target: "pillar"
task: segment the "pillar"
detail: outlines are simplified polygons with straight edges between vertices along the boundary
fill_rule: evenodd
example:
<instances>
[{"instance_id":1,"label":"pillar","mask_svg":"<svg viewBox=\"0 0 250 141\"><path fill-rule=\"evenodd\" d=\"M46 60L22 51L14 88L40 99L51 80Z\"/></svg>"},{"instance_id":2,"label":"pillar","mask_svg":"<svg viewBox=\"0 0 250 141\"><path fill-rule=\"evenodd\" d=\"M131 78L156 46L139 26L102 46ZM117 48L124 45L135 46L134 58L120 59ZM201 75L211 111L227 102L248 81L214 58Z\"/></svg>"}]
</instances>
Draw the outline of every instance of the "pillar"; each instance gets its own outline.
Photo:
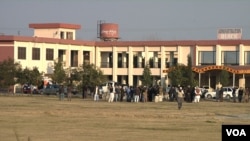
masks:
<instances>
[{"instance_id":1,"label":"pillar","mask_svg":"<svg viewBox=\"0 0 250 141\"><path fill-rule=\"evenodd\" d=\"M118 60L116 59L118 59L117 54L117 47L114 46L113 49L113 53L112 51L113 57L113 70L112 68L113 72L113 81L116 81L117 83L117 64Z\"/></svg>"},{"instance_id":2,"label":"pillar","mask_svg":"<svg viewBox=\"0 0 250 141\"><path fill-rule=\"evenodd\" d=\"M163 70L167 67L165 67L165 56L166 58L165 53L165 47L163 46L161 46L161 66L160 71L161 81L161 85L164 89L167 85L166 83L166 79L167 79L164 73L163 74Z\"/></svg>"},{"instance_id":3,"label":"pillar","mask_svg":"<svg viewBox=\"0 0 250 141\"><path fill-rule=\"evenodd\" d=\"M126 52L122 52L122 66L123 68L127 68L127 59L126 56L127 58Z\"/></svg>"},{"instance_id":4,"label":"pillar","mask_svg":"<svg viewBox=\"0 0 250 141\"><path fill-rule=\"evenodd\" d=\"M128 80L129 82L128 83L129 85L133 85L133 49L130 45L129 48L129 63L130 61L128 68Z\"/></svg>"},{"instance_id":5,"label":"pillar","mask_svg":"<svg viewBox=\"0 0 250 141\"><path fill-rule=\"evenodd\" d=\"M245 73L244 75L243 73L241 78L239 78L239 87L241 87L245 88Z\"/></svg>"},{"instance_id":6,"label":"pillar","mask_svg":"<svg viewBox=\"0 0 250 141\"><path fill-rule=\"evenodd\" d=\"M221 46L220 45L216 45L216 65L220 66L221 64L221 59L222 61L221 56L222 58L221 53Z\"/></svg>"},{"instance_id":7,"label":"pillar","mask_svg":"<svg viewBox=\"0 0 250 141\"><path fill-rule=\"evenodd\" d=\"M242 44L240 44L239 49L239 65L244 65L245 64L244 59L244 51L245 53L244 45Z\"/></svg>"}]
</instances>

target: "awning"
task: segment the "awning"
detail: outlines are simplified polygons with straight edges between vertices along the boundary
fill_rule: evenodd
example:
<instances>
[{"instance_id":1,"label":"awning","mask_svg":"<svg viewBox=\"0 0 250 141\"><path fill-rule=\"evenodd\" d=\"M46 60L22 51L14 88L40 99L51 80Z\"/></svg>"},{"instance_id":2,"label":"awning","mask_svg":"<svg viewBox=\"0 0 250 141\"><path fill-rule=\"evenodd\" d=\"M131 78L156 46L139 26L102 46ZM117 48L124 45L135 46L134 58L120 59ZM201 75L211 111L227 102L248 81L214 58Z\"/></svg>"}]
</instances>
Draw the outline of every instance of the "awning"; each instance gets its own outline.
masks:
<instances>
[{"instance_id":1,"label":"awning","mask_svg":"<svg viewBox=\"0 0 250 141\"><path fill-rule=\"evenodd\" d=\"M211 65L207 66L196 66L192 67L192 69L194 72L201 73L205 73L206 71L215 70L225 70L232 73L239 74L250 74L250 66L220 66L214 65Z\"/></svg>"}]
</instances>

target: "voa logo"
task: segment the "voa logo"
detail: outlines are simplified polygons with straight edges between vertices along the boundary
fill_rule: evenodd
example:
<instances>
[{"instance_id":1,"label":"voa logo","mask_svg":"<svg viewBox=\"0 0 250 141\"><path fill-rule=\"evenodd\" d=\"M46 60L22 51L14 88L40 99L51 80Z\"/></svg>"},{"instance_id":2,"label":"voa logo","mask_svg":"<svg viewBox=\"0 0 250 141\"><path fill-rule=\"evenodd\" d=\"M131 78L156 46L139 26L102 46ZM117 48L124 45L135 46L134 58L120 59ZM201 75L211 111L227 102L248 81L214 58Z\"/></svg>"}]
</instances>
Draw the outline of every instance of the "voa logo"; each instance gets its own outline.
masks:
<instances>
[{"instance_id":1,"label":"voa logo","mask_svg":"<svg viewBox=\"0 0 250 141\"><path fill-rule=\"evenodd\" d=\"M244 129L239 129L241 130L237 129L226 129L226 132L228 136L232 136L230 135L235 136L246 136L246 133Z\"/></svg>"}]
</instances>

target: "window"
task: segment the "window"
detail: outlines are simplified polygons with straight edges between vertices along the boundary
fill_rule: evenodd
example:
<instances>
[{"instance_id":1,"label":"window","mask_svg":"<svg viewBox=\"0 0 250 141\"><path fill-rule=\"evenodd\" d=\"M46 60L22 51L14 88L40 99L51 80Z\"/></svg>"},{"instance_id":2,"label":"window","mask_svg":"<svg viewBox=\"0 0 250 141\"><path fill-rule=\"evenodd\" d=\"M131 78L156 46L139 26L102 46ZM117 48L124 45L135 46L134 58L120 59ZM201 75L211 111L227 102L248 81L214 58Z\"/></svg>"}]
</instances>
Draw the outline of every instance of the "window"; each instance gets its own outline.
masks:
<instances>
[{"instance_id":1,"label":"window","mask_svg":"<svg viewBox=\"0 0 250 141\"><path fill-rule=\"evenodd\" d=\"M59 62L63 62L64 60L63 61L63 57L65 54L65 50L59 50L58 53L58 60Z\"/></svg>"},{"instance_id":2,"label":"window","mask_svg":"<svg viewBox=\"0 0 250 141\"><path fill-rule=\"evenodd\" d=\"M40 49L38 48L32 48L32 60L40 60Z\"/></svg>"},{"instance_id":3,"label":"window","mask_svg":"<svg viewBox=\"0 0 250 141\"><path fill-rule=\"evenodd\" d=\"M237 51L226 51L222 52L222 57L221 55L222 63L222 64L227 65L239 65L239 52Z\"/></svg>"},{"instance_id":4,"label":"window","mask_svg":"<svg viewBox=\"0 0 250 141\"><path fill-rule=\"evenodd\" d=\"M83 63L86 64L90 64L90 52L88 51L83 51Z\"/></svg>"},{"instance_id":5,"label":"window","mask_svg":"<svg viewBox=\"0 0 250 141\"><path fill-rule=\"evenodd\" d=\"M18 59L26 59L26 47L18 47Z\"/></svg>"},{"instance_id":6,"label":"window","mask_svg":"<svg viewBox=\"0 0 250 141\"><path fill-rule=\"evenodd\" d=\"M64 32L61 31L60 34L60 39L64 39Z\"/></svg>"},{"instance_id":7,"label":"window","mask_svg":"<svg viewBox=\"0 0 250 141\"><path fill-rule=\"evenodd\" d=\"M71 51L71 66L73 67L77 67L78 65L78 51Z\"/></svg>"},{"instance_id":8,"label":"window","mask_svg":"<svg viewBox=\"0 0 250 141\"><path fill-rule=\"evenodd\" d=\"M250 51L245 51L245 65L250 65Z\"/></svg>"},{"instance_id":9,"label":"window","mask_svg":"<svg viewBox=\"0 0 250 141\"><path fill-rule=\"evenodd\" d=\"M73 37L73 32L67 32L66 35L66 39L71 39L72 41Z\"/></svg>"},{"instance_id":10,"label":"window","mask_svg":"<svg viewBox=\"0 0 250 141\"><path fill-rule=\"evenodd\" d=\"M54 53L52 52L55 50L51 49L46 49L46 60L53 60L54 56L53 58Z\"/></svg>"},{"instance_id":11,"label":"window","mask_svg":"<svg viewBox=\"0 0 250 141\"><path fill-rule=\"evenodd\" d=\"M199 65L215 65L216 63L216 52L214 51L200 51L199 54L199 61L198 59Z\"/></svg>"}]
</instances>

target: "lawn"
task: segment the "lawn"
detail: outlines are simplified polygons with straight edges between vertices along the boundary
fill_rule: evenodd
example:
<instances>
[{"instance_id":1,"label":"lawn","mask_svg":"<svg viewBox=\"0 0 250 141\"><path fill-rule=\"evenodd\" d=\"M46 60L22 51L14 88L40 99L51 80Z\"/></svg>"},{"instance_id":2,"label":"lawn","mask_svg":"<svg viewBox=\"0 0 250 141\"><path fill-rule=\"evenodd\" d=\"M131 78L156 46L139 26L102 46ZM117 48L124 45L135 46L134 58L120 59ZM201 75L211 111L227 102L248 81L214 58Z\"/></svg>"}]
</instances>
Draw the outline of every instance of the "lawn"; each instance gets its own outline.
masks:
<instances>
[{"instance_id":1,"label":"lawn","mask_svg":"<svg viewBox=\"0 0 250 141\"><path fill-rule=\"evenodd\" d=\"M59 101L57 97L53 96L8 96L0 94L0 140L5 141L154 141L179 141L183 140L188 141L221 141L221 124L250 124L250 103L234 103L226 101L222 102L208 101L202 101L199 103L183 103L183 108L178 110L176 102L165 102L156 103L152 102L144 103L137 103L119 102L109 103L105 101L94 102L93 100L89 99L73 98L72 101Z\"/></svg>"}]
</instances>

